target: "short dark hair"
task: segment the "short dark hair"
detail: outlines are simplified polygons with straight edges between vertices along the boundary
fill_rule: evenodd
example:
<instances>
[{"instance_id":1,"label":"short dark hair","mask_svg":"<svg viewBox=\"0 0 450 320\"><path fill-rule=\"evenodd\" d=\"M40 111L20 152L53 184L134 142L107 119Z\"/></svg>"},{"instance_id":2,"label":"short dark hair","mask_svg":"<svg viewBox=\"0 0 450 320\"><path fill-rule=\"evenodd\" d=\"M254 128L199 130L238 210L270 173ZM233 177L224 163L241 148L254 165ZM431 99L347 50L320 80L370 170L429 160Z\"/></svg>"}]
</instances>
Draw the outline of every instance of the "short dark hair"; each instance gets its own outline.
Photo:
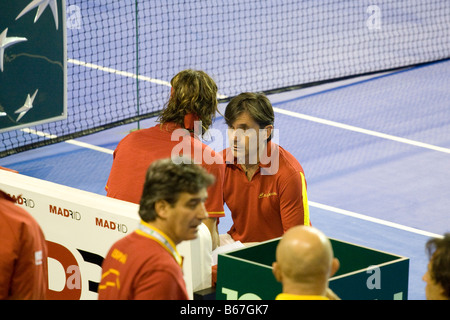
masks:
<instances>
[{"instance_id":1,"label":"short dark hair","mask_svg":"<svg viewBox=\"0 0 450 320\"><path fill-rule=\"evenodd\" d=\"M450 299L450 233L446 233L442 239L438 238L433 238L427 241L426 246L427 251L430 258L431 266L431 271L430 275L433 281L441 285L444 290L446 297Z\"/></svg>"},{"instance_id":2,"label":"short dark hair","mask_svg":"<svg viewBox=\"0 0 450 320\"><path fill-rule=\"evenodd\" d=\"M272 105L270 101L264 94L260 93L244 92L235 97L231 99L226 108L224 117L227 125L231 127L235 120L244 112L248 112L253 119L259 126L261 129L269 125L274 125L274 113ZM271 137L270 136L267 141L270 141Z\"/></svg>"},{"instance_id":3,"label":"short dark hair","mask_svg":"<svg viewBox=\"0 0 450 320\"><path fill-rule=\"evenodd\" d=\"M184 159L183 162L179 163L170 159L162 159L154 162L150 165L147 171L143 191L140 202L139 213L142 220L146 222L154 221L157 217L155 209L155 203L161 200L165 200L172 206L177 202L180 194L184 192L192 194L198 193L203 189L214 183L215 179L213 175L210 174L202 167Z\"/></svg>"}]
</instances>

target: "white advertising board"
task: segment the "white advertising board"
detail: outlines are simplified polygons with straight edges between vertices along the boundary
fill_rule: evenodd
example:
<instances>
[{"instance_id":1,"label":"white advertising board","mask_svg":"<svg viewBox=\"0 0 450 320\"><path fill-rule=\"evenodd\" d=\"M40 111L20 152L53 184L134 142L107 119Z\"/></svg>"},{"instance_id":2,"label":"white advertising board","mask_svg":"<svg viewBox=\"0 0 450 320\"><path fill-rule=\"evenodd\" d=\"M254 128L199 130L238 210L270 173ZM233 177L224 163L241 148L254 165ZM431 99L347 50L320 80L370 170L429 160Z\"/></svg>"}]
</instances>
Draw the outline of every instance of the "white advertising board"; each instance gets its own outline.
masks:
<instances>
[{"instance_id":1,"label":"white advertising board","mask_svg":"<svg viewBox=\"0 0 450 320\"><path fill-rule=\"evenodd\" d=\"M29 212L39 223L46 237L49 255L48 261L49 275L48 299L97 299L97 289L101 276L101 264L109 249L114 242L135 230L139 224L138 205L131 203L80 190L7 171L0 169L0 189L16 199L16 203ZM188 292L192 298L194 292L211 286L211 238L208 228L202 223L196 240L181 242L177 248L184 258L183 271Z\"/></svg>"}]
</instances>

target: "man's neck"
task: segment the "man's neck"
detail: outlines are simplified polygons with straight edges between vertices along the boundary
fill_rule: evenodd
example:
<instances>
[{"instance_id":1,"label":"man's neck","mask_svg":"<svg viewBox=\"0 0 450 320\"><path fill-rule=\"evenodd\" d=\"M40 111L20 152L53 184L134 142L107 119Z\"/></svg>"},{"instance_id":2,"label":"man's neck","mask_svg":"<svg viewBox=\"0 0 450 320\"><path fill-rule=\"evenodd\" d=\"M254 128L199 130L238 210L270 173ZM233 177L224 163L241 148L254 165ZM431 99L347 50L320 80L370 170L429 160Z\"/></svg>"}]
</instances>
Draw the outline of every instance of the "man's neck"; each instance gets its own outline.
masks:
<instances>
[{"instance_id":1,"label":"man's neck","mask_svg":"<svg viewBox=\"0 0 450 320\"><path fill-rule=\"evenodd\" d=\"M182 241L178 241L174 235L171 231L162 220L158 219L154 220L156 221L147 222L147 224L157 229L162 232L176 245L177 245Z\"/></svg>"},{"instance_id":2,"label":"man's neck","mask_svg":"<svg viewBox=\"0 0 450 320\"><path fill-rule=\"evenodd\" d=\"M256 164L241 164L241 166L245 173L249 181L250 181L258 169L259 168L259 164L258 163Z\"/></svg>"},{"instance_id":3,"label":"man's neck","mask_svg":"<svg viewBox=\"0 0 450 320\"><path fill-rule=\"evenodd\" d=\"M326 284L316 283L303 283L285 282L287 283L283 283L283 292L286 293L298 295L309 295L322 296L326 296L326 291L327 287Z\"/></svg>"}]
</instances>

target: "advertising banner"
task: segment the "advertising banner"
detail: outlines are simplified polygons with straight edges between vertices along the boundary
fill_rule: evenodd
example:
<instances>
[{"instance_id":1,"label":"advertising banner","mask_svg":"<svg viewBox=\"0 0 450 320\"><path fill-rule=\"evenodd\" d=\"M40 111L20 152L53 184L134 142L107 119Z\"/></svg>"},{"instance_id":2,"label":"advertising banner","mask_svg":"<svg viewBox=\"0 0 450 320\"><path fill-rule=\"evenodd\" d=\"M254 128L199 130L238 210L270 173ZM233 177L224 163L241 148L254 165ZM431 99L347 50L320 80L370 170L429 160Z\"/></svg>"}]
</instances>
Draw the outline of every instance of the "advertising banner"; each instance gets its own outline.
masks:
<instances>
[{"instance_id":1,"label":"advertising banner","mask_svg":"<svg viewBox=\"0 0 450 320\"><path fill-rule=\"evenodd\" d=\"M49 276L49 299L96 299L98 286L101 276L101 264L112 244L120 238L133 232L139 224L138 205L131 203L76 189L11 172L0 170L0 189L15 199L17 204L29 212L39 223L46 237L49 256L48 260ZM211 286L211 238L208 228L202 223L196 240L181 242L177 248L184 258L183 271L188 292L192 298L194 292Z\"/></svg>"},{"instance_id":2,"label":"advertising banner","mask_svg":"<svg viewBox=\"0 0 450 320\"><path fill-rule=\"evenodd\" d=\"M5 0L0 2L0 132L18 129L67 118L67 56L66 33L66 9L64 0L42 1L20 0Z\"/></svg>"}]
</instances>

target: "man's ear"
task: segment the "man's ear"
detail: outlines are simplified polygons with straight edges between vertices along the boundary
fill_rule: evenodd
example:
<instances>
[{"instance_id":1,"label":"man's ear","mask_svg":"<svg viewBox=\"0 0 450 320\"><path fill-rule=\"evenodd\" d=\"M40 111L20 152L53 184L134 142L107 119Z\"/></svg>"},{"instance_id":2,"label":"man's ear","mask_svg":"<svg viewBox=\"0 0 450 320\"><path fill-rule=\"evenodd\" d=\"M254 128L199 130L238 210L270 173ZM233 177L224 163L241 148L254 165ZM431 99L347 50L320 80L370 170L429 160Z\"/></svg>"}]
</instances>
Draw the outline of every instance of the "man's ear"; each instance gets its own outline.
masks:
<instances>
[{"instance_id":1,"label":"man's ear","mask_svg":"<svg viewBox=\"0 0 450 320\"><path fill-rule=\"evenodd\" d=\"M155 211L158 217L162 219L166 219L168 215L168 209L170 205L166 200L158 200L155 204Z\"/></svg>"},{"instance_id":2,"label":"man's ear","mask_svg":"<svg viewBox=\"0 0 450 320\"><path fill-rule=\"evenodd\" d=\"M337 258L333 258L331 269L330 278L337 272L340 266L340 263L338 259Z\"/></svg>"},{"instance_id":3,"label":"man's ear","mask_svg":"<svg viewBox=\"0 0 450 320\"><path fill-rule=\"evenodd\" d=\"M264 129L265 135L265 139L263 140L267 141L267 139L271 136L273 129L273 125L267 125Z\"/></svg>"},{"instance_id":4,"label":"man's ear","mask_svg":"<svg viewBox=\"0 0 450 320\"><path fill-rule=\"evenodd\" d=\"M282 281L282 275L281 271L277 262L275 260L272 265L272 271L274 276L277 281L281 283Z\"/></svg>"}]
</instances>

